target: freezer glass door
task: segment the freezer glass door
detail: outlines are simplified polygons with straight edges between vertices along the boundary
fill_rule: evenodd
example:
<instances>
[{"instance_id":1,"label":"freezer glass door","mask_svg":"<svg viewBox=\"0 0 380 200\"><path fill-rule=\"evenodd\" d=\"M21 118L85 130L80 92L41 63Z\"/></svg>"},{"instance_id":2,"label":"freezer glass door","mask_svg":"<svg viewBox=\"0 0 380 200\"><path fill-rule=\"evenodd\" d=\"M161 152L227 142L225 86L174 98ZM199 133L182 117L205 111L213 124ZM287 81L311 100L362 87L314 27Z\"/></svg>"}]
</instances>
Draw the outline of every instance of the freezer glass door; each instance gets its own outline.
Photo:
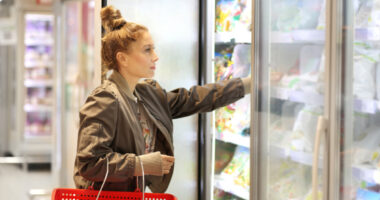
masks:
<instances>
[{"instance_id":1,"label":"freezer glass door","mask_svg":"<svg viewBox=\"0 0 380 200\"><path fill-rule=\"evenodd\" d=\"M345 28L343 33L345 38L343 51L342 90L343 95L342 102L343 107L342 112L342 132L340 153L341 157L340 161L341 167L340 199L380 199L380 114L379 110L380 106L380 67L379 62L380 48L380 0L355 0L351 1L344 1L344 16Z\"/></svg>"},{"instance_id":2,"label":"freezer glass door","mask_svg":"<svg viewBox=\"0 0 380 200\"><path fill-rule=\"evenodd\" d=\"M312 173L314 144L317 136L317 126L319 118L325 116L325 106L326 86L324 77L325 67L325 35L326 31L325 0L306 1L302 0L262 0L257 3L259 12L257 22L260 29L255 31L257 40L255 56L258 60L255 65L255 100L257 116L253 121L255 137L258 141L259 158L257 160L259 170L258 177L252 177L259 179L255 188L259 188L258 199L276 200L291 199L312 199ZM318 172L315 178L318 182L315 192L319 200L323 197L324 157L324 131L320 132L322 142L318 145L320 150L316 155L318 163L314 164Z\"/></svg>"},{"instance_id":3,"label":"freezer glass door","mask_svg":"<svg viewBox=\"0 0 380 200\"><path fill-rule=\"evenodd\" d=\"M250 95L245 95L244 98L234 103L222 108L217 109L213 114L212 127L207 129L213 134L213 151L212 188L212 199L249 199L249 192L250 182L249 178L250 162L250 103ZM217 0L215 3L215 23L213 51L213 60L212 69L207 71L212 71L210 82L218 82L230 79L248 77L251 72L251 9L252 5L250 0Z\"/></svg>"}]
</instances>

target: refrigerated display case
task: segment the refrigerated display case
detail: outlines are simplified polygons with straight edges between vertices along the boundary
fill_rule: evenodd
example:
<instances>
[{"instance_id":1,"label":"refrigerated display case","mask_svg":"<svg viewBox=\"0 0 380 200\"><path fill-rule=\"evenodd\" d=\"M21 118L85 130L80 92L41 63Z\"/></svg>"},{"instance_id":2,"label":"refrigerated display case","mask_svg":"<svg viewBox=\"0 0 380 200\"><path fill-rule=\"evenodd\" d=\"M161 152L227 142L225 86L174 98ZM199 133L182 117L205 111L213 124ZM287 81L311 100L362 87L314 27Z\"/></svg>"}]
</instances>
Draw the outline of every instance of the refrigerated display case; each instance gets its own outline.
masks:
<instances>
[{"instance_id":1,"label":"refrigerated display case","mask_svg":"<svg viewBox=\"0 0 380 200\"><path fill-rule=\"evenodd\" d=\"M379 158L379 153L380 146L379 133L380 127L379 108L380 87L379 66L380 50L379 52L380 37L379 33L380 27L380 1L376 0L371 0L365 1L356 0L348 2L342 2L346 14L342 17L344 22L343 27L347 27L347 31L343 31L344 40L343 41L346 48L343 49L342 60L344 60L342 78L341 85L342 101L341 144L341 164L341 176L340 187L343 192L340 193L340 199L358 199L362 200L373 199L380 199Z\"/></svg>"},{"instance_id":2,"label":"refrigerated display case","mask_svg":"<svg viewBox=\"0 0 380 200\"><path fill-rule=\"evenodd\" d=\"M259 173L252 170L255 188L253 192L256 199L312 199L313 167L313 158L320 162L317 166L317 176L325 171L323 153L313 153L318 121L321 116L325 116L328 109L325 105L326 88L325 64L324 66L326 42L325 37L326 31L324 19L325 3L321 0L312 1L292 0L271 0L269 1L254 1L259 7L255 26L261 27L255 33L255 54L256 58L254 74L255 90L254 100L256 104L254 116L252 120L255 136L252 140L257 140L258 147L254 147L252 157L254 166L259 169ZM318 199L322 198L324 183L320 180L324 178L320 175L313 178L320 181L316 188ZM322 149L326 145L322 143Z\"/></svg>"},{"instance_id":3,"label":"refrigerated display case","mask_svg":"<svg viewBox=\"0 0 380 200\"><path fill-rule=\"evenodd\" d=\"M256 22L260 29L254 32L255 44L254 90L252 124L254 136L252 140L257 141L252 153L254 166L252 172L254 176L252 190L256 189L252 199L379 199L379 171L377 167L379 159L379 124L378 81L379 45L380 0L330 1L321 0L315 1L290 0L282 1L276 0L264 1L255 1L257 7Z\"/></svg>"},{"instance_id":4,"label":"refrigerated display case","mask_svg":"<svg viewBox=\"0 0 380 200\"><path fill-rule=\"evenodd\" d=\"M52 153L52 141L54 132L53 128L54 124L54 115L56 110L54 108L56 98L54 84L55 77L54 52L54 15L51 11L30 9L25 8L20 14L19 35L19 43L20 63L17 75L19 81L17 106L17 136L11 136L15 141L11 148L15 156L43 156L47 162L50 162L50 157Z\"/></svg>"},{"instance_id":5,"label":"refrigerated display case","mask_svg":"<svg viewBox=\"0 0 380 200\"><path fill-rule=\"evenodd\" d=\"M212 151L210 185L207 186L210 194L209 199L249 199L250 174L250 95L246 95L243 99L213 112L209 123L210 127L206 127L206 134L213 135L211 145L213 146ZM250 0L217 0L212 2L215 9L213 19L214 29L208 37L213 38L212 46L209 50L212 57L212 62L207 66L208 70L207 78L208 82L216 82L233 78L241 78L249 76L251 72L251 9L252 5Z\"/></svg>"}]
</instances>

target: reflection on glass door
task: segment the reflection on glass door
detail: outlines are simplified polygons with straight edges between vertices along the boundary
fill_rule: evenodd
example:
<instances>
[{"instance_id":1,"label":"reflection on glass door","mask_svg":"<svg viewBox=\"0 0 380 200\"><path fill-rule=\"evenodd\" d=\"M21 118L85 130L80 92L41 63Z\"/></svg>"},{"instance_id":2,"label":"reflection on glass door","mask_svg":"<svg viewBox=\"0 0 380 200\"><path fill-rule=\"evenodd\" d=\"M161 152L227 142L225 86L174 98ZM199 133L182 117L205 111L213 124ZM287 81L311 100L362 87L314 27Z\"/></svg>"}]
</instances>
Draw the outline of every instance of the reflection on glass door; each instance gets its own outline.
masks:
<instances>
[{"instance_id":1,"label":"reflection on glass door","mask_svg":"<svg viewBox=\"0 0 380 200\"><path fill-rule=\"evenodd\" d=\"M344 2L346 27L352 31L346 34L345 48L343 49L345 62L344 71L342 75L343 95L343 101L344 109L342 114L343 118L342 130L341 167L342 173L340 199L356 199L365 200L380 199L380 114L379 110L380 106L380 67L379 63L380 53L380 0L353 0L355 1Z\"/></svg>"},{"instance_id":2,"label":"reflection on glass door","mask_svg":"<svg viewBox=\"0 0 380 200\"><path fill-rule=\"evenodd\" d=\"M265 171L259 172L263 179L258 181L258 184L265 185L264 190L259 192L262 199L274 200L293 199L312 199L312 172L314 144L317 130L317 123L320 116L324 116L325 103L324 99L325 93L324 65L325 29L325 4L324 0L307 1L303 0L262 0L260 4L260 23L259 38L260 48L258 52L259 56L259 63L256 70L258 79L257 83L259 108L257 121L252 123L258 127L260 151L260 164ZM322 177L323 171L323 152L322 149L319 153L318 177L319 183L317 190L317 195L321 200L323 193ZM323 142L319 148L324 149Z\"/></svg>"}]
</instances>

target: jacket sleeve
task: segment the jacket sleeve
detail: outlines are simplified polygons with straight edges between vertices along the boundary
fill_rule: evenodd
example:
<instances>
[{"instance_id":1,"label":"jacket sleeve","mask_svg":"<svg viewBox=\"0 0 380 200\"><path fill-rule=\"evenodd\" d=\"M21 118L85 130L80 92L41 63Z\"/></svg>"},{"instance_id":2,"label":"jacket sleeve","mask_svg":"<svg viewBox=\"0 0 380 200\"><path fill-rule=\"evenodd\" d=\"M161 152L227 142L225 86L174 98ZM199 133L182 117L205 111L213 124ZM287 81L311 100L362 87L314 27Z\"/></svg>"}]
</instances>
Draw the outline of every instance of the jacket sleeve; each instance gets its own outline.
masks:
<instances>
[{"instance_id":1,"label":"jacket sleeve","mask_svg":"<svg viewBox=\"0 0 380 200\"><path fill-rule=\"evenodd\" d=\"M173 118L177 118L184 117L197 113L202 112L208 112L220 107L228 105L240 99L245 95L243 83L239 77L234 79L222 81L217 83L207 84L203 86L193 86L188 90L184 88L176 89L167 93L167 101Z\"/></svg>"},{"instance_id":2,"label":"jacket sleeve","mask_svg":"<svg viewBox=\"0 0 380 200\"><path fill-rule=\"evenodd\" d=\"M88 98L85 104L80 111L80 124L76 160L76 167L81 176L88 180L98 182L103 181L106 173L107 165L107 157L109 162L109 170L107 182L117 182L124 181L128 178L133 176L135 163L135 154L121 154L116 152L110 147L114 137L119 105L117 98L110 92L106 91L103 89L96 89Z\"/></svg>"}]
</instances>

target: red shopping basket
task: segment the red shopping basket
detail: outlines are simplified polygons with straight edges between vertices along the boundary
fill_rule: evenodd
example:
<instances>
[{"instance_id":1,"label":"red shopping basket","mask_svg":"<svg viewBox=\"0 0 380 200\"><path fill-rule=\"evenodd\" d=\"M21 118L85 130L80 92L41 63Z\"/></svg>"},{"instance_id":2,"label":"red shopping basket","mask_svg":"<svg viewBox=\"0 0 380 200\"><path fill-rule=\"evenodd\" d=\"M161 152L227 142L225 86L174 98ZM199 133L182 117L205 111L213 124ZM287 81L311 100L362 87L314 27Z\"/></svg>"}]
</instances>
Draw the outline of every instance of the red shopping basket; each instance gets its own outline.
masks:
<instances>
[{"instance_id":1,"label":"red shopping basket","mask_svg":"<svg viewBox=\"0 0 380 200\"><path fill-rule=\"evenodd\" d=\"M99 191L90 189L79 189L59 188L55 188L52 193L52 200L94 200L97 198ZM99 196L99 200L118 200L122 199L133 200L142 200L143 193L139 191L133 192L108 191L101 191L101 193ZM177 200L177 198L171 194L151 193L144 193L144 200Z\"/></svg>"},{"instance_id":2,"label":"red shopping basket","mask_svg":"<svg viewBox=\"0 0 380 200\"><path fill-rule=\"evenodd\" d=\"M102 185L100 190L94 190L92 185L87 189L79 189L61 188L57 188L53 190L51 200L118 200L122 199L133 200L177 200L177 198L171 194L157 193L148 193L142 192L137 188L135 192L110 191L106 191L102 190L104 184L108 176L109 168L109 161L107 157L107 163L106 174ZM142 175L143 185L145 185L144 178L144 169L141 160L139 160L141 165L142 171ZM136 179L138 186L138 179Z\"/></svg>"}]
</instances>

